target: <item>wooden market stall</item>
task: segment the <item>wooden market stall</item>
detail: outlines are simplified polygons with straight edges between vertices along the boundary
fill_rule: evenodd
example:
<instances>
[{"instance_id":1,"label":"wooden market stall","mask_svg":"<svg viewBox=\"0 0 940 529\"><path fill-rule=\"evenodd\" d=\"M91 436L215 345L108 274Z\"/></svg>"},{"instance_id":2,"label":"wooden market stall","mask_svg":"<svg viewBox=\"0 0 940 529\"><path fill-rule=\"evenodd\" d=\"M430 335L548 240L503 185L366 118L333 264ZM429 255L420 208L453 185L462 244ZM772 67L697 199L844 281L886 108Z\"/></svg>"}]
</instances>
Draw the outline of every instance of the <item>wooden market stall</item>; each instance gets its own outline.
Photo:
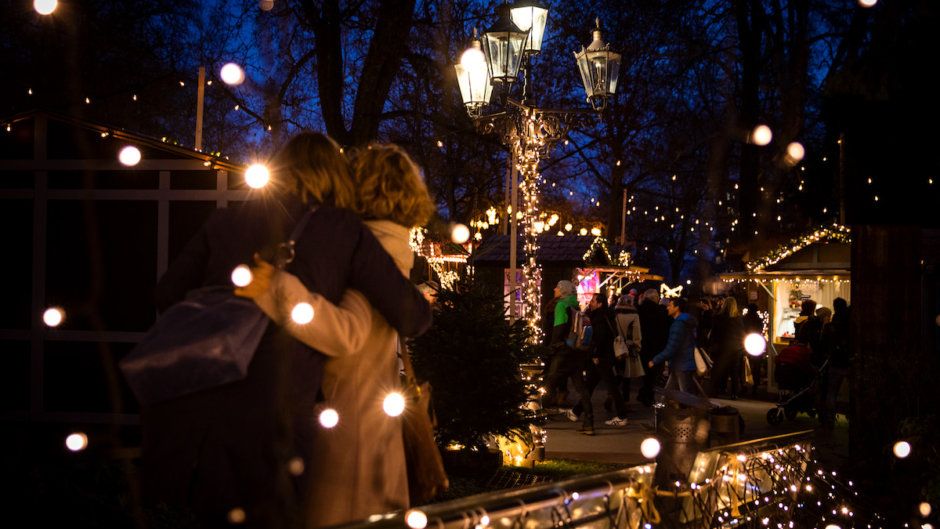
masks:
<instances>
[{"instance_id":1,"label":"wooden market stall","mask_svg":"<svg viewBox=\"0 0 940 529\"><path fill-rule=\"evenodd\" d=\"M817 302L817 307L832 307L833 299L840 297L850 302L851 241L848 227L836 224L815 229L754 259L747 260L744 272L726 273L720 276L724 282L740 284L746 292L748 302L756 302L765 320L765 330L769 339L769 387L774 386L773 369L773 359L776 351L787 345L795 333L794 321L799 314L801 304L804 300L811 299Z\"/></svg>"}]
</instances>

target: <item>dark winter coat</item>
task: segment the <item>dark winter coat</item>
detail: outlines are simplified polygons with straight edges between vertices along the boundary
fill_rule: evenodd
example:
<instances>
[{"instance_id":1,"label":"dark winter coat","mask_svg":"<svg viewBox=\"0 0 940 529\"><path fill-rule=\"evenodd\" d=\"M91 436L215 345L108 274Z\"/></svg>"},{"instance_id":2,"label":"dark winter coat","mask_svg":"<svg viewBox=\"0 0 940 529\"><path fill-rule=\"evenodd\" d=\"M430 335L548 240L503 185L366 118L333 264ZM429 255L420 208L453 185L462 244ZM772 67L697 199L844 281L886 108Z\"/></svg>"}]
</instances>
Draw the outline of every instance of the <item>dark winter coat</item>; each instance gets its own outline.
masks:
<instances>
[{"instance_id":1,"label":"dark winter coat","mask_svg":"<svg viewBox=\"0 0 940 529\"><path fill-rule=\"evenodd\" d=\"M238 506L257 527L290 527L298 520L290 518L300 512L295 489L307 487L288 474L288 461L299 456L305 458L314 434L316 404L324 356L295 340L276 325L270 324L243 380L142 409L144 490L151 500L194 507L207 525L221 525L229 510ZM297 242L295 259L287 268L309 289L338 304L344 290L351 287L363 293L388 322L406 336L421 334L430 324L430 305L408 281L372 234L352 212L324 205L313 214ZM231 285L230 273L237 265L251 263L253 254L260 251L270 260L277 244L283 242L307 208L292 196L270 199L215 211L161 278L155 293L160 311L181 300L190 289L212 285ZM302 475L315 477L317 470L308 466Z\"/></svg>"},{"instance_id":2,"label":"dark winter coat","mask_svg":"<svg viewBox=\"0 0 940 529\"><path fill-rule=\"evenodd\" d=\"M670 326L668 340L664 349L652 359L655 366L669 361L671 371L690 372L697 370L694 359L694 349L696 341L697 320L688 313L680 313Z\"/></svg>"},{"instance_id":3,"label":"dark winter coat","mask_svg":"<svg viewBox=\"0 0 940 529\"><path fill-rule=\"evenodd\" d=\"M725 357L732 357L743 353L744 329L743 321L741 317L730 317L724 314L720 314L713 318L712 326L708 342L709 351L711 351L713 360L718 361L718 359Z\"/></svg>"},{"instance_id":4,"label":"dark winter coat","mask_svg":"<svg viewBox=\"0 0 940 529\"><path fill-rule=\"evenodd\" d=\"M641 358L646 362L661 351L666 345L670 324L670 320L665 307L646 298L637 309L639 315L642 332L641 343Z\"/></svg>"},{"instance_id":5,"label":"dark winter coat","mask_svg":"<svg viewBox=\"0 0 940 529\"><path fill-rule=\"evenodd\" d=\"M607 311L603 308L598 308L587 313L592 329L592 357L597 358L605 357L611 359L614 357L613 344L615 333Z\"/></svg>"}]
</instances>

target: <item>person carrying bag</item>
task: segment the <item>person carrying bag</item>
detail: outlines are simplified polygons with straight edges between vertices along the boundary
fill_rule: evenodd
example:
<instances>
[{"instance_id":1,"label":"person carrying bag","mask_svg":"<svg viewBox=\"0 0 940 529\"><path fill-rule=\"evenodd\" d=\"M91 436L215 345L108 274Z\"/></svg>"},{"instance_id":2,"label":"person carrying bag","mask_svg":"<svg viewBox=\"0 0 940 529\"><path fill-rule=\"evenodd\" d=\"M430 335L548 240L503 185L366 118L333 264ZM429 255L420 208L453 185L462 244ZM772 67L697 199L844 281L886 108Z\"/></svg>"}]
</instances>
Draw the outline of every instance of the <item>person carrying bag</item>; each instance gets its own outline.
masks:
<instances>
[{"instance_id":1,"label":"person carrying bag","mask_svg":"<svg viewBox=\"0 0 940 529\"><path fill-rule=\"evenodd\" d=\"M398 355L404 367L404 383L403 392L407 404L403 416L402 431L408 477L409 498L412 505L419 505L431 500L448 489L449 483L438 446L436 442L434 430L436 421L431 403L432 388L429 382L418 383L407 348L403 341L399 340Z\"/></svg>"},{"instance_id":2,"label":"person carrying bag","mask_svg":"<svg viewBox=\"0 0 940 529\"><path fill-rule=\"evenodd\" d=\"M192 291L187 297L166 310L141 341L119 364L127 382L137 398L144 405L154 404L188 394L244 379L248 369L270 321L261 309L251 300L235 296L231 287L211 286ZM303 231L316 208L307 211L298 222L286 242L279 245L276 258L277 268L283 269L294 260L296 240Z\"/></svg>"}]
</instances>

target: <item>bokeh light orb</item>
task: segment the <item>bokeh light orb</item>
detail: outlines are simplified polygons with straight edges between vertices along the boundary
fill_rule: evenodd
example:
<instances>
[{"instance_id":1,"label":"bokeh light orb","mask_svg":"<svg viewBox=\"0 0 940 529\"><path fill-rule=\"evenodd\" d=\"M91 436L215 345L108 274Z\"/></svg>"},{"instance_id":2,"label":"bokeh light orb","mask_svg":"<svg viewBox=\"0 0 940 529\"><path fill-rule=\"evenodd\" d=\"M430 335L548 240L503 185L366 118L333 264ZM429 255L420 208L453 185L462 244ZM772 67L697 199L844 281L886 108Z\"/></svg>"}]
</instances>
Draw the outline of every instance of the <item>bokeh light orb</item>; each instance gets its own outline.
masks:
<instances>
[{"instance_id":1,"label":"bokeh light orb","mask_svg":"<svg viewBox=\"0 0 940 529\"><path fill-rule=\"evenodd\" d=\"M661 445L659 441L654 437L648 437L642 441L640 448L643 456L648 459L652 459L656 458L659 453L661 449Z\"/></svg>"},{"instance_id":2,"label":"bokeh light orb","mask_svg":"<svg viewBox=\"0 0 940 529\"><path fill-rule=\"evenodd\" d=\"M404 396L398 392L392 392L387 395L383 401L383 409L388 416L395 417L399 416L404 412L406 404Z\"/></svg>"},{"instance_id":3,"label":"bokeh light orb","mask_svg":"<svg viewBox=\"0 0 940 529\"><path fill-rule=\"evenodd\" d=\"M921 502L918 507L918 510L921 516L927 518L932 512L932 507L930 503L926 502Z\"/></svg>"},{"instance_id":4,"label":"bokeh light orb","mask_svg":"<svg viewBox=\"0 0 940 529\"><path fill-rule=\"evenodd\" d=\"M771 129L767 125L761 124L754 128L751 134L751 142L756 145L761 146L766 146L771 142L773 135Z\"/></svg>"},{"instance_id":5,"label":"bokeh light orb","mask_svg":"<svg viewBox=\"0 0 940 529\"><path fill-rule=\"evenodd\" d=\"M862 7L865 8L869 8L873 7L877 4L878 0L858 0L858 4Z\"/></svg>"},{"instance_id":6,"label":"bokeh light orb","mask_svg":"<svg viewBox=\"0 0 940 529\"><path fill-rule=\"evenodd\" d=\"M141 161L142 155L139 149L134 146L126 146L120 150L118 157L120 163L126 166L135 166Z\"/></svg>"},{"instance_id":7,"label":"bokeh light orb","mask_svg":"<svg viewBox=\"0 0 940 529\"><path fill-rule=\"evenodd\" d=\"M42 15L49 15L53 13L56 9L58 5L58 0L34 0L33 5L36 12Z\"/></svg>"},{"instance_id":8,"label":"bokeh light orb","mask_svg":"<svg viewBox=\"0 0 940 529\"><path fill-rule=\"evenodd\" d=\"M790 159L795 163L800 161L804 158L805 154L805 149L801 143L797 142L791 142L787 147L787 154Z\"/></svg>"},{"instance_id":9,"label":"bokeh light orb","mask_svg":"<svg viewBox=\"0 0 940 529\"><path fill-rule=\"evenodd\" d=\"M260 0L259 5L259 6L262 11L267 11L265 12L272 10L274 6L274 0Z\"/></svg>"},{"instance_id":10,"label":"bokeh light orb","mask_svg":"<svg viewBox=\"0 0 940 529\"><path fill-rule=\"evenodd\" d=\"M309 303L301 302L294 306L291 312L291 319L296 323L302 325L310 323L314 317L314 309Z\"/></svg>"},{"instance_id":11,"label":"bokeh light orb","mask_svg":"<svg viewBox=\"0 0 940 529\"><path fill-rule=\"evenodd\" d=\"M899 441L894 444L893 448L893 452L896 457L900 459L906 458L910 455L911 451L911 446L908 442L904 441Z\"/></svg>"},{"instance_id":12,"label":"bokeh light orb","mask_svg":"<svg viewBox=\"0 0 940 529\"><path fill-rule=\"evenodd\" d=\"M752 356L759 356L765 352L766 348L766 341L762 335L758 333L750 333L745 337L744 344L745 351Z\"/></svg>"},{"instance_id":13,"label":"bokeh light orb","mask_svg":"<svg viewBox=\"0 0 940 529\"><path fill-rule=\"evenodd\" d=\"M237 525L245 522L246 518L246 514L243 508L236 507L232 509L228 512L227 516L229 523Z\"/></svg>"},{"instance_id":14,"label":"bokeh light orb","mask_svg":"<svg viewBox=\"0 0 940 529\"><path fill-rule=\"evenodd\" d=\"M409 528L414 529L423 529L427 526L428 520L427 516L422 510L412 509L405 513L405 521Z\"/></svg>"},{"instance_id":15,"label":"bokeh light orb","mask_svg":"<svg viewBox=\"0 0 940 529\"><path fill-rule=\"evenodd\" d=\"M49 327L56 327L64 321L65 315L64 310L58 307L50 307L43 312L43 322Z\"/></svg>"},{"instance_id":16,"label":"bokeh light orb","mask_svg":"<svg viewBox=\"0 0 940 529\"><path fill-rule=\"evenodd\" d=\"M325 428L329 429L334 428L338 424L339 420L339 414L335 409L331 408L324 408L320 413L318 417L319 423Z\"/></svg>"},{"instance_id":17,"label":"bokeh light orb","mask_svg":"<svg viewBox=\"0 0 940 529\"><path fill-rule=\"evenodd\" d=\"M249 267L245 265L239 265L234 268L231 274L231 280L234 285L238 287L244 287L249 285L252 280L252 273Z\"/></svg>"},{"instance_id":18,"label":"bokeh light orb","mask_svg":"<svg viewBox=\"0 0 940 529\"><path fill-rule=\"evenodd\" d=\"M220 77L222 81L229 85L236 86L242 84L245 79L245 72L237 63L229 62L220 68Z\"/></svg>"},{"instance_id":19,"label":"bokeh light orb","mask_svg":"<svg viewBox=\"0 0 940 529\"><path fill-rule=\"evenodd\" d=\"M76 432L68 435L65 440L65 444L68 450L75 452L83 451L88 445L88 439L87 435L81 432Z\"/></svg>"},{"instance_id":20,"label":"bokeh light orb","mask_svg":"<svg viewBox=\"0 0 940 529\"><path fill-rule=\"evenodd\" d=\"M260 189L267 185L270 180L270 171L264 164L252 164L247 169L244 176L246 184L253 189Z\"/></svg>"},{"instance_id":21,"label":"bokeh light orb","mask_svg":"<svg viewBox=\"0 0 940 529\"><path fill-rule=\"evenodd\" d=\"M470 231L468 227L463 224L457 223L452 226L451 231L451 238L454 243L459 244L464 244L469 240L470 236Z\"/></svg>"}]
</instances>

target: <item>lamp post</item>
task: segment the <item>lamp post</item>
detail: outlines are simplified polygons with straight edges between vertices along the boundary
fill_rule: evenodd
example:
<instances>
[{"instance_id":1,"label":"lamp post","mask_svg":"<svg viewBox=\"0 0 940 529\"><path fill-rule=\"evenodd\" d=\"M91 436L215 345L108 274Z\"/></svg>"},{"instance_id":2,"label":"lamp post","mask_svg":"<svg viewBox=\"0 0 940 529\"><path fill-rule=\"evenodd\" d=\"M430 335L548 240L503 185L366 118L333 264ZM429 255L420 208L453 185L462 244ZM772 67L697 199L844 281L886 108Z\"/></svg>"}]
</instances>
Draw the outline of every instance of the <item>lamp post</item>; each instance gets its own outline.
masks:
<instances>
[{"instance_id":1,"label":"lamp post","mask_svg":"<svg viewBox=\"0 0 940 529\"><path fill-rule=\"evenodd\" d=\"M464 105L469 115L482 133L498 133L511 154L511 204L507 211L510 216L510 244L509 283L513 298L510 303L510 320L516 320L516 245L520 220L523 231L525 260L523 266L524 283L522 315L536 340L540 332L540 292L541 272L536 260L538 245L537 236L544 228L544 223L539 223L539 164L542 157L546 157L555 143L565 137L572 126L586 115L603 111L616 92L621 55L613 51L603 42L598 18L591 43L575 56L591 109L547 109L536 106L529 93L530 57L540 53L549 11L536 0L517 0L513 5L503 4L497 7L497 21L478 38L475 31L470 47L463 53L455 69ZM501 96L497 102L492 102L494 87ZM516 85L521 85L517 97L512 96ZM486 113L486 106L495 106L493 113ZM521 207L517 199L520 190L522 195Z\"/></svg>"}]
</instances>

